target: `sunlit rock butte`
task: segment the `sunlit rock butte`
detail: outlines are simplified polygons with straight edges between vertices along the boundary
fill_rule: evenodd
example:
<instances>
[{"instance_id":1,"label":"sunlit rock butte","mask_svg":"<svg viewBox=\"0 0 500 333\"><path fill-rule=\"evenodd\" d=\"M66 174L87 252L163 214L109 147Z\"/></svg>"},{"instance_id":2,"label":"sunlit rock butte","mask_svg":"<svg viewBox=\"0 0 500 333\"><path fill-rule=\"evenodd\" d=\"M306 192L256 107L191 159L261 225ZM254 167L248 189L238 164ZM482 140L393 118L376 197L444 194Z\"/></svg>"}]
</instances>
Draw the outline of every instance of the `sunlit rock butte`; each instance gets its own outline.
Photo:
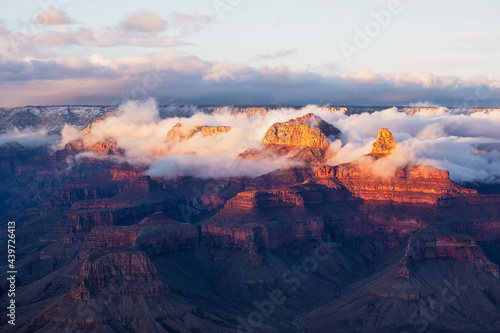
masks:
<instances>
[{"instance_id":1,"label":"sunlit rock butte","mask_svg":"<svg viewBox=\"0 0 500 333\"><path fill-rule=\"evenodd\" d=\"M275 123L269 128L261 142L266 145L281 145L294 146L317 147L325 148L329 145L327 137L331 136L335 137L339 135L340 131L333 126L314 114L311 113L304 116L281 123Z\"/></svg>"},{"instance_id":2,"label":"sunlit rock butte","mask_svg":"<svg viewBox=\"0 0 500 333\"><path fill-rule=\"evenodd\" d=\"M390 154L396 149L396 141L393 136L391 132L387 129L383 127L378 134L378 138L372 145L372 149L370 155L377 156L375 157L380 157L385 155Z\"/></svg>"},{"instance_id":3,"label":"sunlit rock butte","mask_svg":"<svg viewBox=\"0 0 500 333\"><path fill-rule=\"evenodd\" d=\"M327 152L331 142L338 138L341 134L340 130L336 128L319 117L311 113L304 116L289 120L288 122L279 122L272 125L267 131L261 141L262 147L258 148L250 149L241 154L240 157L250 159L257 159L275 156L288 156L290 160L306 162L306 163L319 165L327 159Z\"/></svg>"}]
</instances>

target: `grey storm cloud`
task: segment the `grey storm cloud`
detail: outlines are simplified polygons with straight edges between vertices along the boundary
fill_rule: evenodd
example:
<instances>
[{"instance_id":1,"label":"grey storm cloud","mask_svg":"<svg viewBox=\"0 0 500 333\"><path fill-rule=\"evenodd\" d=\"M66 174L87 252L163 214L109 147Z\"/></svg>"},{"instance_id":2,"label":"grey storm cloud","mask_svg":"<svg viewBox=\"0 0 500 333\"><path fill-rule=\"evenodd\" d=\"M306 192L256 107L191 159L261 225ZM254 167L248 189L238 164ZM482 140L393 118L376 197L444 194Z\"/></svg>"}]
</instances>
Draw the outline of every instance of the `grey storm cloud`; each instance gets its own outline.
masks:
<instances>
[{"instance_id":1,"label":"grey storm cloud","mask_svg":"<svg viewBox=\"0 0 500 333\"><path fill-rule=\"evenodd\" d=\"M85 66L73 67L58 63L54 61L42 61L38 60L24 61L8 60L10 61L0 62L0 80L5 82L12 81L50 80L76 79L83 78L97 78L101 77L114 78L121 76L117 72L88 63Z\"/></svg>"}]
</instances>

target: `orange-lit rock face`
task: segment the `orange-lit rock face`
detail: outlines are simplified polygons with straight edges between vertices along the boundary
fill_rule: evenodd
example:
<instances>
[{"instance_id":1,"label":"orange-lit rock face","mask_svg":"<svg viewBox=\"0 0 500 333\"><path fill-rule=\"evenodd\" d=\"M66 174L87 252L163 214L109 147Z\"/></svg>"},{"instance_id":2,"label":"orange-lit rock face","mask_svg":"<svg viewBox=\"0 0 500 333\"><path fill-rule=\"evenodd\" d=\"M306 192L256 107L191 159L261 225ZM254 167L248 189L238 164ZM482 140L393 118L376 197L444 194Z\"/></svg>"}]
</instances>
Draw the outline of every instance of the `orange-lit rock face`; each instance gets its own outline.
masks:
<instances>
[{"instance_id":1,"label":"orange-lit rock face","mask_svg":"<svg viewBox=\"0 0 500 333\"><path fill-rule=\"evenodd\" d=\"M336 138L341 134L339 130L316 115L311 113L304 116L284 122L276 123L269 128L261 142L263 146L261 149L253 148L247 150L238 156L241 158L250 159L272 158L278 156L289 156L290 160L307 162L305 163L316 165L320 164L327 159L327 152L329 145L328 136L332 139Z\"/></svg>"},{"instance_id":2,"label":"orange-lit rock face","mask_svg":"<svg viewBox=\"0 0 500 333\"><path fill-rule=\"evenodd\" d=\"M242 192L235 197L231 199L226 203L226 207L231 207L245 209L251 209L275 207L289 207L302 206L304 205L304 201L301 195L297 191L285 189L285 190L252 191Z\"/></svg>"},{"instance_id":3,"label":"orange-lit rock face","mask_svg":"<svg viewBox=\"0 0 500 333\"><path fill-rule=\"evenodd\" d=\"M379 156L383 156L391 153L395 150L396 146L396 142L391 132L388 129L384 128L379 131L377 140L373 143L372 148L371 155Z\"/></svg>"},{"instance_id":4,"label":"orange-lit rock face","mask_svg":"<svg viewBox=\"0 0 500 333\"><path fill-rule=\"evenodd\" d=\"M436 204L442 199L466 196L477 193L477 191L469 189L463 188L450 180L448 171L426 166L414 166L398 169L393 177L384 178L373 175L370 170L353 163L349 163L333 167L329 166L323 166L318 168L316 176L320 179L333 179L339 182L349 190L355 196L367 200L419 203Z\"/></svg>"},{"instance_id":5,"label":"orange-lit rock face","mask_svg":"<svg viewBox=\"0 0 500 333\"><path fill-rule=\"evenodd\" d=\"M73 141L66 144L65 149L71 151L79 153L85 151L90 151L101 154L108 155L114 155L123 156L123 151L117 148L116 147L116 143L111 141L100 142L95 144L88 144L81 140Z\"/></svg>"},{"instance_id":6,"label":"orange-lit rock face","mask_svg":"<svg viewBox=\"0 0 500 333\"><path fill-rule=\"evenodd\" d=\"M322 218L306 213L306 207L321 205L328 205L332 203L345 202L347 193L342 190L329 188L311 183L290 188L286 188L263 190L256 190L241 192L234 197L227 201L223 209L215 215L201 223L201 235L202 243L210 247L223 248L254 252L264 249L273 249L282 246L297 243L303 243L325 235L325 222Z\"/></svg>"},{"instance_id":7,"label":"orange-lit rock face","mask_svg":"<svg viewBox=\"0 0 500 333\"><path fill-rule=\"evenodd\" d=\"M167 138L172 139L176 141L182 141L187 140L199 133L202 133L203 136L213 136L228 132L232 129L228 126L198 126L188 129L184 128L182 124L178 123L178 124L174 125L171 130L167 134Z\"/></svg>"},{"instance_id":8,"label":"orange-lit rock face","mask_svg":"<svg viewBox=\"0 0 500 333\"><path fill-rule=\"evenodd\" d=\"M338 136L340 131L320 118L311 113L309 114L289 121L285 123L276 123L270 127L261 142L264 144L271 144L293 146L299 146L312 147L327 148L329 145L327 138L329 136Z\"/></svg>"},{"instance_id":9,"label":"orange-lit rock face","mask_svg":"<svg viewBox=\"0 0 500 333\"><path fill-rule=\"evenodd\" d=\"M142 175L142 171L140 171L132 169L122 169L112 168L107 170L108 173L112 175L112 180L114 181L118 181L129 180L134 179Z\"/></svg>"},{"instance_id":10,"label":"orange-lit rock face","mask_svg":"<svg viewBox=\"0 0 500 333\"><path fill-rule=\"evenodd\" d=\"M317 147L321 147L325 148L329 145L325 135L318 130L303 124L275 123L266 133L265 137L260 141L264 144L273 144L295 146Z\"/></svg>"}]
</instances>

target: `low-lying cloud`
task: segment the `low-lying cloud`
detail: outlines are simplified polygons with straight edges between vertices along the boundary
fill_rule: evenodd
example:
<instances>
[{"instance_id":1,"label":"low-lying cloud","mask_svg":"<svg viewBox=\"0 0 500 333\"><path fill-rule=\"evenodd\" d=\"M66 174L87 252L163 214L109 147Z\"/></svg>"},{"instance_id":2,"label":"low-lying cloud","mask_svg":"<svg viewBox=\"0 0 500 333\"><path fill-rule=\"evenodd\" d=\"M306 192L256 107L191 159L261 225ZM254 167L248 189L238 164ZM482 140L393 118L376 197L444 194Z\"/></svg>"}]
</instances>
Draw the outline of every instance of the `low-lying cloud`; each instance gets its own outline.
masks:
<instances>
[{"instance_id":1,"label":"low-lying cloud","mask_svg":"<svg viewBox=\"0 0 500 333\"><path fill-rule=\"evenodd\" d=\"M116 140L117 147L125 151L125 159L131 163L149 168L148 173L155 176L172 177L186 175L209 178L214 177L254 177L279 168L293 166L287 159L243 160L238 158L239 154L250 148L260 148L260 141L273 123L286 121L312 112L342 130L342 138L330 144L331 157L327 164L334 165L354 161L368 153L381 128L388 128L394 135L398 143L398 149L390 156L375 162L372 168L377 175L384 176L393 174L397 167L422 164L443 168L449 171L453 180L459 182L498 182L500 174L500 134L497 130L500 126L500 111L482 112L467 114L451 112L445 108L424 109L414 115L405 113L394 107L378 112L347 115L342 112L333 112L327 108L316 106L308 106L301 109L281 108L271 110L265 115L257 114L252 116L231 113L232 108L226 107L213 114L199 112L187 118L176 117L161 119L156 104L152 99L142 102L129 102L121 106L116 113L95 124L91 133L84 139L91 144L107 140ZM215 136L204 136L200 133L187 140L177 142L167 139L166 135L176 123L181 123L184 130L203 125L212 126L231 126L231 131Z\"/></svg>"},{"instance_id":2,"label":"low-lying cloud","mask_svg":"<svg viewBox=\"0 0 500 333\"><path fill-rule=\"evenodd\" d=\"M334 165L355 161L362 163L371 163L370 168L378 176L390 176L399 167L410 165L427 165L449 170L452 180L461 183L500 183L500 109L469 113L458 109L449 110L437 105L427 108L419 105L420 111L413 114L394 107L377 112L348 115L340 111L333 111L329 108L312 105L299 109L282 107L271 109L265 114L257 113L251 116L235 112L233 107L223 107L212 113L203 112L192 106L184 117L173 116L163 119L154 100L150 99L143 101L131 101L122 105L114 112L93 124L90 133L82 135L77 127L66 125L60 136L48 136L46 130L28 131L11 130L0 136L0 144L15 142L29 146L52 146L59 150L68 142L79 139L90 145L106 141L116 142L116 147L125 153L123 157L113 157L115 162L127 162L147 170L150 175L169 178L181 176L191 176L204 178L253 177L267 173L279 168L298 166L299 162L292 162L285 157L256 160L239 159L238 155L250 148L260 148L262 139L270 126L277 122L283 122L313 112L342 131L341 138L331 142L329 152L331 157L325 164ZM398 145L396 152L375 162L361 156L369 153L378 133L381 128L388 128L394 135ZM200 133L181 141L168 138L167 133L177 124L181 124L182 131L186 133L198 126L231 126L230 130L214 136L206 136ZM95 156L85 152L76 159Z\"/></svg>"},{"instance_id":3,"label":"low-lying cloud","mask_svg":"<svg viewBox=\"0 0 500 333\"><path fill-rule=\"evenodd\" d=\"M117 148L125 150L125 159L134 165L150 167L148 173L155 176L172 177L187 175L205 178L218 177L253 177L264 174L279 168L287 167L293 164L285 158L272 159L260 161L238 159L238 155L249 148L258 147L261 139L267 130L274 122L287 120L295 116L295 110L287 109L273 111L265 116L248 117L244 114L233 115L230 108L222 108L219 112L212 114L198 112L188 118L176 117L161 119L156 102L150 99L142 102L128 102L118 108L117 112L94 124L91 133L83 138L90 145L104 141L116 141ZM201 132L186 140L178 141L167 138L167 133L178 123L182 124L182 130L187 132L197 126L231 126L230 132L212 136L204 136Z\"/></svg>"},{"instance_id":4,"label":"low-lying cloud","mask_svg":"<svg viewBox=\"0 0 500 333\"><path fill-rule=\"evenodd\" d=\"M500 182L500 134L496 129L500 124L500 110L489 113L477 112L469 115L463 114L455 114L444 109L425 110L412 115L401 112L396 108L391 108L386 110L370 114L366 113L349 116L339 114L331 116L324 115L325 119L341 129L343 133L342 143L337 142L334 146L335 154L327 163L333 165L349 162L363 154L369 153L373 142L381 128L388 128L394 135L398 144L398 149L387 158L376 161L372 166L375 173L382 175L391 175L397 167L403 167L409 164L424 164L448 170L452 179L457 182L483 182L487 183Z\"/></svg>"},{"instance_id":5,"label":"low-lying cloud","mask_svg":"<svg viewBox=\"0 0 500 333\"><path fill-rule=\"evenodd\" d=\"M0 135L0 146L2 145L16 143L21 145L25 147L41 147L53 145L57 143L61 139L56 135L49 135L47 130L43 128L37 130L29 129L20 130L14 127L15 128L11 129Z\"/></svg>"}]
</instances>

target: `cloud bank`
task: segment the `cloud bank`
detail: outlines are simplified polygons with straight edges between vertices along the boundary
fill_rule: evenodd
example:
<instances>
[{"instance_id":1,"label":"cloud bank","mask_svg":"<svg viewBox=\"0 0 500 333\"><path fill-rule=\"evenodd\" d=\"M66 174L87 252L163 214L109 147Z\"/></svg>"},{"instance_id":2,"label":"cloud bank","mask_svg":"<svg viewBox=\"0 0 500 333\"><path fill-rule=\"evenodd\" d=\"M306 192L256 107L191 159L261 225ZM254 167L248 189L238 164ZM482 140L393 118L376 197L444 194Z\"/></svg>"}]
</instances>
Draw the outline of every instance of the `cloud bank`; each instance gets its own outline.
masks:
<instances>
[{"instance_id":1,"label":"cloud bank","mask_svg":"<svg viewBox=\"0 0 500 333\"><path fill-rule=\"evenodd\" d=\"M47 134L45 129L10 130L0 136L0 145L16 142L22 145L31 147L50 146L54 149L62 149L67 142L80 139L90 146L105 141L116 142L116 147L125 152L123 157L112 157L116 163L126 162L145 169L149 175L169 178L181 176L190 176L206 178L255 177L277 169L298 166L299 162L291 162L286 157L260 160L243 160L237 156L250 148L259 148L261 140L270 126L277 122L284 122L312 112L342 131L342 138L330 143L330 158L325 164L334 165L360 160L364 163L372 163L370 167L378 176L391 176L398 167L409 165L428 165L448 170L452 179L459 183L500 183L500 108L469 113L459 109L449 109L435 105L426 108L419 105L419 113L406 113L404 109L393 107L378 112L347 115L340 111L333 111L329 108L313 105L298 109L285 107L269 109L266 114L247 115L235 112L233 107L222 107L211 113L192 107L169 107L170 117L163 119L160 115L156 101L149 99L142 101L129 101L105 118L95 122L90 133L82 135L76 126L65 125L60 136ZM374 163L361 156L369 153L378 133L381 128L388 128L394 135L398 144L397 150L389 156ZM181 142L166 135L176 124L181 124L182 131L186 133L198 126L231 126L230 131L214 136L204 136L201 132ZM89 157L89 153L83 153L77 159Z\"/></svg>"},{"instance_id":2,"label":"cloud bank","mask_svg":"<svg viewBox=\"0 0 500 333\"><path fill-rule=\"evenodd\" d=\"M312 105L300 109L280 108L270 110L266 115L258 114L249 116L232 112L232 107L225 107L212 114L197 112L188 117L160 118L156 101L151 99L141 102L133 101L125 103L113 114L93 125L91 133L83 138L89 145L108 140L116 141L117 147L126 151L123 160L148 169L148 174L167 178L187 175L204 178L223 177L254 177L277 169L298 165L285 159L243 160L237 156L249 148L258 148L268 128L276 122L283 122L312 112L343 131L341 139L331 142L330 149L331 157L326 164L333 165L354 161L369 153L380 129L387 128L393 133L398 143L398 149L391 155L374 163L371 167L378 176L390 176L397 168L412 164L423 164L449 170L452 180L461 183L500 183L500 125L500 110L467 114L440 108L423 109L415 114L408 114L394 107L378 112L347 115L342 112L333 112L328 108ZM178 122L186 132L197 126L231 126L231 131L214 136L204 136L200 133L185 141L174 141L167 138L167 134ZM74 128L68 126L63 132L63 144L74 139L77 134Z\"/></svg>"},{"instance_id":3,"label":"cloud bank","mask_svg":"<svg viewBox=\"0 0 500 333\"><path fill-rule=\"evenodd\" d=\"M428 103L459 107L492 106L500 104L500 82L477 77L466 79L450 76L438 76L427 73L393 73L379 74L367 70L326 76L307 70L300 71L286 66L271 68L266 66L254 67L242 63L210 62L176 50L166 50L155 56L132 56L112 59L96 54L85 60L77 59L59 59L48 61L29 59L0 61L0 75L1 81L0 99L4 107L30 104L34 105L53 104L118 104L129 99L143 99L154 96L161 104L197 104L278 105L335 104L342 105L407 105L416 101L431 101ZM92 33L85 40L90 44L108 43L107 39L97 41ZM161 43L176 44L179 40L162 39ZM137 36L137 44L149 42ZM114 36L111 34L99 34L99 36Z\"/></svg>"},{"instance_id":4,"label":"cloud bank","mask_svg":"<svg viewBox=\"0 0 500 333\"><path fill-rule=\"evenodd\" d=\"M0 134L0 146L7 144L17 143L25 147L39 147L50 146L56 144L60 140L59 136L55 135L49 135L47 130L42 128L37 130L30 129L20 130L14 127L14 128L9 130L2 134Z\"/></svg>"}]
</instances>

